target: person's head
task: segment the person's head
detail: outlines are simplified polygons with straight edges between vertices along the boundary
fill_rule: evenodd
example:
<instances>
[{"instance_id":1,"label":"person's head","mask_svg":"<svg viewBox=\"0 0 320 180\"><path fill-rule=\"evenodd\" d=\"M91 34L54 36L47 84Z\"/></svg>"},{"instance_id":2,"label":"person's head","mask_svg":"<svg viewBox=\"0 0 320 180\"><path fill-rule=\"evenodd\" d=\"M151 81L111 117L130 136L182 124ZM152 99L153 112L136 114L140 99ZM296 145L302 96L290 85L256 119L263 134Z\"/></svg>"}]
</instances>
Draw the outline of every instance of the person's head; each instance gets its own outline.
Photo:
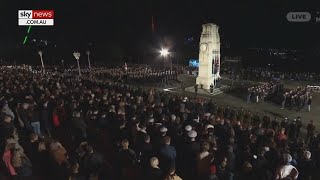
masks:
<instances>
[{"instance_id":1,"label":"person's head","mask_svg":"<svg viewBox=\"0 0 320 180\"><path fill-rule=\"evenodd\" d=\"M30 141L33 142L34 142L38 140L38 135L35 133L31 133L30 136Z\"/></svg>"},{"instance_id":2,"label":"person's head","mask_svg":"<svg viewBox=\"0 0 320 180\"><path fill-rule=\"evenodd\" d=\"M201 151L204 152L208 152L210 148L210 144L208 142L204 142L201 147Z\"/></svg>"},{"instance_id":3,"label":"person's head","mask_svg":"<svg viewBox=\"0 0 320 180\"><path fill-rule=\"evenodd\" d=\"M164 144L169 145L170 145L171 141L171 138L169 136L165 136L163 139Z\"/></svg>"},{"instance_id":4,"label":"person's head","mask_svg":"<svg viewBox=\"0 0 320 180\"><path fill-rule=\"evenodd\" d=\"M101 115L101 118L106 118L106 113L103 112Z\"/></svg>"},{"instance_id":5,"label":"person's head","mask_svg":"<svg viewBox=\"0 0 320 180\"><path fill-rule=\"evenodd\" d=\"M8 123L10 123L12 121L12 117L7 115L4 116L4 121Z\"/></svg>"},{"instance_id":6,"label":"person's head","mask_svg":"<svg viewBox=\"0 0 320 180\"><path fill-rule=\"evenodd\" d=\"M139 126L141 129L141 130L146 131L147 127L145 123L140 123Z\"/></svg>"},{"instance_id":7,"label":"person's head","mask_svg":"<svg viewBox=\"0 0 320 180\"><path fill-rule=\"evenodd\" d=\"M71 169L72 173L78 173L79 171L79 164L77 162L73 162L71 165Z\"/></svg>"},{"instance_id":8,"label":"person's head","mask_svg":"<svg viewBox=\"0 0 320 180\"><path fill-rule=\"evenodd\" d=\"M45 142L39 142L38 149L39 152L46 150L46 146Z\"/></svg>"},{"instance_id":9,"label":"person's head","mask_svg":"<svg viewBox=\"0 0 320 180\"><path fill-rule=\"evenodd\" d=\"M227 158L225 156L222 160L221 165L222 167L226 167L227 163Z\"/></svg>"},{"instance_id":10,"label":"person's head","mask_svg":"<svg viewBox=\"0 0 320 180\"><path fill-rule=\"evenodd\" d=\"M99 109L98 111L97 109L93 111L93 114L96 115L99 113Z\"/></svg>"},{"instance_id":11,"label":"person's head","mask_svg":"<svg viewBox=\"0 0 320 180\"><path fill-rule=\"evenodd\" d=\"M228 145L227 148L227 152L232 153L234 150L232 145Z\"/></svg>"},{"instance_id":12,"label":"person's head","mask_svg":"<svg viewBox=\"0 0 320 180\"><path fill-rule=\"evenodd\" d=\"M169 170L169 174L171 175L175 175L175 171L176 171L175 167L171 167Z\"/></svg>"},{"instance_id":13,"label":"person's head","mask_svg":"<svg viewBox=\"0 0 320 180\"><path fill-rule=\"evenodd\" d=\"M292 156L289 154L284 154L283 156L283 160L285 164L287 164L291 163L292 159Z\"/></svg>"},{"instance_id":14,"label":"person's head","mask_svg":"<svg viewBox=\"0 0 320 180\"><path fill-rule=\"evenodd\" d=\"M75 113L75 117L79 118L81 115L82 114L78 111L76 112Z\"/></svg>"},{"instance_id":15,"label":"person's head","mask_svg":"<svg viewBox=\"0 0 320 180\"><path fill-rule=\"evenodd\" d=\"M303 156L305 160L309 160L311 157L311 152L309 151L304 151Z\"/></svg>"},{"instance_id":16,"label":"person's head","mask_svg":"<svg viewBox=\"0 0 320 180\"><path fill-rule=\"evenodd\" d=\"M23 103L22 106L22 108L26 110L27 109L29 108L29 104L27 103Z\"/></svg>"},{"instance_id":17,"label":"person's head","mask_svg":"<svg viewBox=\"0 0 320 180\"><path fill-rule=\"evenodd\" d=\"M16 144L14 143L10 143L6 145L5 148L6 151L13 151L15 148Z\"/></svg>"},{"instance_id":18,"label":"person's head","mask_svg":"<svg viewBox=\"0 0 320 180\"><path fill-rule=\"evenodd\" d=\"M195 139L197 136L197 132L194 130L192 130L188 132L188 135L191 141L195 141Z\"/></svg>"},{"instance_id":19,"label":"person's head","mask_svg":"<svg viewBox=\"0 0 320 180\"><path fill-rule=\"evenodd\" d=\"M168 130L166 127L162 126L160 129L160 132L161 136L165 136Z\"/></svg>"},{"instance_id":20,"label":"person's head","mask_svg":"<svg viewBox=\"0 0 320 180\"><path fill-rule=\"evenodd\" d=\"M122 150L123 149L128 149L129 147L129 143L128 139L123 139L121 143Z\"/></svg>"},{"instance_id":21,"label":"person's head","mask_svg":"<svg viewBox=\"0 0 320 180\"><path fill-rule=\"evenodd\" d=\"M172 114L171 117L172 122L174 122L176 119L176 115Z\"/></svg>"},{"instance_id":22,"label":"person's head","mask_svg":"<svg viewBox=\"0 0 320 180\"><path fill-rule=\"evenodd\" d=\"M58 149L63 148L63 147L59 141L55 140L53 140L50 144L50 150L53 151L57 150Z\"/></svg>"},{"instance_id":23,"label":"person's head","mask_svg":"<svg viewBox=\"0 0 320 180\"><path fill-rule=\"evenodd\" d=\"M92 103L93 105L93 100L91 98L88 103L91 105Z\"/></svg>"},{"instance_id":24,"label":"person's head","mask_svg":"<svg viewBox=\"0 0 320 180\"><path fill-rule=\"evenodd\" d=\"M89 144L86 148L86 151L90 154L94 152L94 148L90 145Z\"/></svg>"},{"instance_id":25,"label":"person's head","mask_svg":"<svg viewBox=\"0 0 320 180\"><path fill-rule=\"evenodd\" d=\"M153 167L158 167L159 163L159 161L157 157L154 157L150 158L150 166Z\"/></svg>"},{"instance_id":26,"label":"person's head","mask_svg":"<svg viewBox=\"0 0 320 180\"><path fill-rule=\"evenodd\" d=\"M253 168L251 164L247 161L245 161L243 165L243 170L246 172L250 172L252 169Z\"/></svg>"},{"instance_id":27,"label":"person's head","mask_svg":"<svg viewBox=\"0 0 320 180\"><path fill-rule=\"evenodd\" d=\"M150 143L150 136L147 134L144 135L144 140L146 143Z\"/></svg>"}]
</instances>

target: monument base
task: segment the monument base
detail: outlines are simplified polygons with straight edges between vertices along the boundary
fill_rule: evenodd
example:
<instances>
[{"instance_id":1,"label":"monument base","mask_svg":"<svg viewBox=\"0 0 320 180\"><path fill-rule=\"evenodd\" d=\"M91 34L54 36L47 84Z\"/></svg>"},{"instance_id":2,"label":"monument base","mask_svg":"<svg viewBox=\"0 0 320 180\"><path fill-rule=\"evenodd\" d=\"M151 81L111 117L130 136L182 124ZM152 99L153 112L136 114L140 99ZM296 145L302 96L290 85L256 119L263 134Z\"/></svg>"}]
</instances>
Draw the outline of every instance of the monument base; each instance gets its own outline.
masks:
<instances>
[{"instance_id":1,"label":"monument base","mask_svg":"<svg viewBox=\"0 0 320 180\"><path fill-rule=\"evenodd\" d=\"M202 84L203 89L208 89L206 90L210 89L210 85L213 84L215 86L213 79L213 77L197 77L196 80L196 84L198 84L198 89L202 88L201 87Z\"/></svg>"},{"instance_id":2,"label":"monument base","mask_svg":"<svg viewBox=\"0 0 320 180\"><path fill-rule=\"evenodd\" d=\"M199 93L197 94L201 96L208 97L215 96L223 93L229 89L231 87L226 85L222 85L219 87L215 87L213 90L212 95L210 91L211 90L203 89L199 89L197 93ZM185 92L195 93L194 87L192 86L190 87L185 88Z\"/></svg>"}]
</instances>

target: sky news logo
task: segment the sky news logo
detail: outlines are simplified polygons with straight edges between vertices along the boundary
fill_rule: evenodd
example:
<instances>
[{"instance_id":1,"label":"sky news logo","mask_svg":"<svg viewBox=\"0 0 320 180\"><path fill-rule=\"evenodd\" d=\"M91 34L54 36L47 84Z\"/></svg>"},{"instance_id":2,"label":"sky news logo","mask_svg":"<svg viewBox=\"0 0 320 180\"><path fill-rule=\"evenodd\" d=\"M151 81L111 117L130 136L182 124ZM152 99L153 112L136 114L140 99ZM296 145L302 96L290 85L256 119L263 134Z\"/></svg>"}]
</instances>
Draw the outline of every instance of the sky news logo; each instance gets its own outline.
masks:
<instances>
[{"instance_id":1,"label":"sky news logo","mask_svg":"<svg viewBox=\"0 0 320 180\"><path fill-rule=\"evenodd\" d=\"M289 12L286 16L287 20L290 22L313 22L320 23L320 14L318 11L315 16L312 17L311 13L309 12Z\"/></svg>"},{"instance_id":2,"label":"sky news logo","mask_svg":"<svg viewBox=\"0 0 320 180\"><path fill-rule=\"evenodd\" d=\"M21 26L53 26L54 24L54 11L52 10L19 10L18 13L18 25Z\"/></svg>"}]
</instances>

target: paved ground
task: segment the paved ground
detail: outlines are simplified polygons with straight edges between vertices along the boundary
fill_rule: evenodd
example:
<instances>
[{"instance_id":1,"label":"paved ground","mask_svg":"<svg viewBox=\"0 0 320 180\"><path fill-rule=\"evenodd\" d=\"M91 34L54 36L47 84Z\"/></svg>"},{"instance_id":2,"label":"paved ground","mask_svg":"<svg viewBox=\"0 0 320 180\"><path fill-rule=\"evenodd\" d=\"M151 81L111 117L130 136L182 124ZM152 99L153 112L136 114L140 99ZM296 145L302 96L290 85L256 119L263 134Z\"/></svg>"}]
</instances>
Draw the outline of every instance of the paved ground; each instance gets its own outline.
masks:
<instances>
[{"instance_id":1,"label":"paved ground","mask_svg":"<svg viewBox=\"0 0 320 180\"><path fill-rule=\"evenodd\" d=\"M280 109L279 105L270 102L258 103L259 104L253 103L247 104L245 100L245 95L244 97L231 95L232 94L222 93L214 96L213 97L209 95L202 94L198 95L207 98L211 98L219 104L225 105L229 105L235 107L242 107L250 110L253 112L257 112L262 115L268 114L272 117L276 117L280 119L287 117L290 119L298 118L296 117L301 116L304 127L306 127L307 124L312 118L317 128L318 133L320 129L320 119L319 121L320 113L320 93L313 93L313 103L311 108L311 112L309 112L305 109L299 112L295 111L296 110ZM195 82L195 77L187 75L181 75L178 79L187 87L193 86ZM308 82L304 82L284 81L285 87L289 89L293 89L298 86L305 86L309 84ZM176 83L171 86L166 87L166 89L177 93L181 93L181 84ZM250 81L242 82L241 83L253 84L264 83L262 82L254 82ZM224 83L229 85L232 83L228 80L224 78ZM194 95L194 93L189 91L190 92L184 92L188 95ZM303 128L302 134L305 134L305 128ZM238 81L233 83L239 83Z\"/></svg>"}]
</instances>

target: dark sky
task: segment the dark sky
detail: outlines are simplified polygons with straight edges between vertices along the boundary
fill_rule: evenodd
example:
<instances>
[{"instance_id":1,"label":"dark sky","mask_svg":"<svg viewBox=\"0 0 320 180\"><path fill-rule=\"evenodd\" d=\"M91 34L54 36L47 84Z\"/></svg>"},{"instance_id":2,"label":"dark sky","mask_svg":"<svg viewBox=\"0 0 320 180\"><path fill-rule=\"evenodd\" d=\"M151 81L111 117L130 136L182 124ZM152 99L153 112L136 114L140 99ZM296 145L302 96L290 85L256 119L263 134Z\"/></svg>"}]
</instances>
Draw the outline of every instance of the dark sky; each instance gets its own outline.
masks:
<instances>
[{"instance_id":1,"label":"dark sky","mask_svg":"<svg viewBox=\"0 0 320 180\"><path fill-rule=\"evenodd\" d=\"M28 27L19 27L17 24L17 11L20 9L51 9L55 10L55 25L52 27L35 27L31 30L33 38L47 39L56 43L61 46L84 46L89 42L93 42L96 44L108 42L117 43L127 47L146 41L151 37L151 17L154 16L156 24L156 36L161 38L170 37L179 43L185 38L191 36L198 37L201 30L201 24L207 22L215 23L219 25L223 43L230 43L231 47L288 47L319 46L319 37L320 23L311 22L307 23L290 23L286 21L286 13L293 11L307 11L315 15L320 9L315 3L308 2L295 3L295 1L283 0L273 0L269 1L253 0L239 0L235 1L225 0L218 1L210 0L106 0L77 0L67 0L63 1L53 0L2 0L0 7L0 20L1 24L0 33L0 48L10 44L21 43Z\"/></svg>"}]
</instances>

